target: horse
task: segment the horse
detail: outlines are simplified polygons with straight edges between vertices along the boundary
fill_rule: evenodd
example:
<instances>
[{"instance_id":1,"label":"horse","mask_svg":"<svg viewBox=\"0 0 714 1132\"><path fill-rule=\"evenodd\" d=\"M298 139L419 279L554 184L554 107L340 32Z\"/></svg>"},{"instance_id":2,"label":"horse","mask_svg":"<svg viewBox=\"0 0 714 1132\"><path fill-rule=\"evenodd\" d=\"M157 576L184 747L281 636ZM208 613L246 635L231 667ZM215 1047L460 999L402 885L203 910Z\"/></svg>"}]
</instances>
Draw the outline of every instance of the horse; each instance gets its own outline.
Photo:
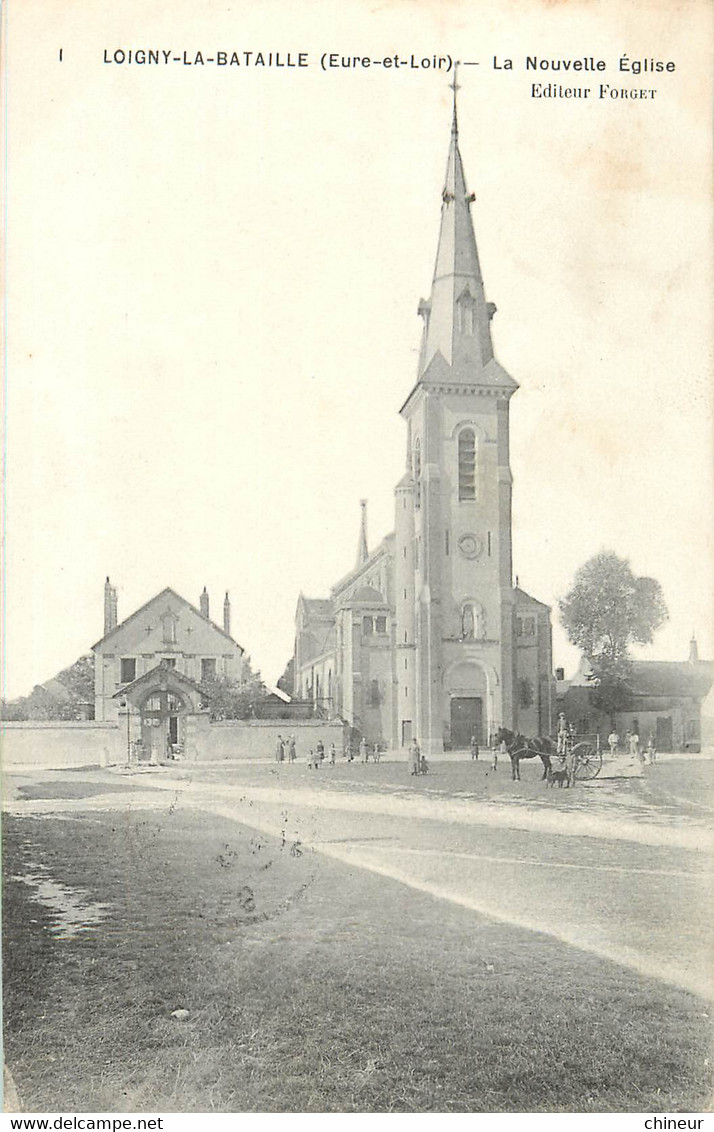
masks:
<instances>
[{"instance_id":1,"label":"horse","mask_svg":"<svg viewBox=\"0 0 714 1132\"><path fill-rule=\"evenodd\" d=\"M519 762L523 759L539 757L543 764L543 771L542 780L548 779L551 769L550 757L556 753L555 744L549 739L544 737L530 738L502 727L498 731L496 735L496 744L505 743L508 754L510 758L512 771L512 780L520 780Z\"/></svg>"}]
</instances>

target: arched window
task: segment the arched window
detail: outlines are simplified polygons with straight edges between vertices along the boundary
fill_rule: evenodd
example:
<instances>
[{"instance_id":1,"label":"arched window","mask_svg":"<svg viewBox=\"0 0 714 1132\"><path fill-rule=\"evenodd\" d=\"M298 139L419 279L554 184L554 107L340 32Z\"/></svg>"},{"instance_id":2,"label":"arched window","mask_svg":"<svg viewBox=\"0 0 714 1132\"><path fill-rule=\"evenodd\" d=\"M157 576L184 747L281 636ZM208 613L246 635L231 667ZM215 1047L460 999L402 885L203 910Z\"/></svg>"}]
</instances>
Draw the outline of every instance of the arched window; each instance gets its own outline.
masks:
<instances>
[{"instance_id":1,"label":"arched window","mask_svg":"<svg viewBox=\"0 0 714 1132\"><path fill-rule=\"evenodd\" d=\"M475 431L470 428L465 428L459 433L458 442L458 501L475 500L476 496L475 485L476 444Z\"/></svg>"},{"instance_id":2,"label":"arched window","mask_svg":"<svg viewBox=\"0 0 714 1132\"><path fill-rule=\"evenodd\" d=\"M414 469L415 491L415 509L419 511L421 503L421 458L420 441L417 437L414 448Z\"/></svg>"}]
</instances>

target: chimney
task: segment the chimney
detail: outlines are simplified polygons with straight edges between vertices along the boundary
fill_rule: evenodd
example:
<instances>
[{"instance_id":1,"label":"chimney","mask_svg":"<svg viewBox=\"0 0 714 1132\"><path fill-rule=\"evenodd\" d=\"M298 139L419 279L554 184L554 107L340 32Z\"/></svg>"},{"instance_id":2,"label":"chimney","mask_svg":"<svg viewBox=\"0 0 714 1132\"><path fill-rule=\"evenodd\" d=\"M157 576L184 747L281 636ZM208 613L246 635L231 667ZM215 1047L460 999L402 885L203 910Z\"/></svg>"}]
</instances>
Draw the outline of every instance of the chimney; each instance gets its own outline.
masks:
<instances>
[{"instance_id":1,"label":"chimney","mask_svg":"<svg viewBox=\"0 0 714 1132\"><path fill-rule=\"evenodd\" d=\"M201 594L199 600L199 608L202 616L207 619L209 618L209 596L205 585L203 591Z\"/></svg>"},{"instance_id":2,"label":"chimney","mask_svg":"<svg viewBox=\"0 0 714 1132\"><path fill-rule=\"evenodd\" d=\"M226 592L224 601L223 612L223 627L226 634L230 636L231 634L231 606L228 592Z\"/></svg>"},{"instance_id":3,"label":"chimney","mask_svg":"<svg viewBox=\"0 0 714 1132\"><path fill-rule=\"evenodd\" d=\"M699 662L698 650L698 646L694 631L690 640L689 655L689 661L691 664L695 664Z\"/></svg>"},{"instance_id":4,"label":"chimney","mask_svg":"<svg viewBox=\"0 0 714 1132\"><path fill-rule=\"evenodd\" d=\"M109 576L107 576L104 588L104 636L115 628L118 622L118 608L116 587L111 584Z\"/></svg>"}]
</instances>

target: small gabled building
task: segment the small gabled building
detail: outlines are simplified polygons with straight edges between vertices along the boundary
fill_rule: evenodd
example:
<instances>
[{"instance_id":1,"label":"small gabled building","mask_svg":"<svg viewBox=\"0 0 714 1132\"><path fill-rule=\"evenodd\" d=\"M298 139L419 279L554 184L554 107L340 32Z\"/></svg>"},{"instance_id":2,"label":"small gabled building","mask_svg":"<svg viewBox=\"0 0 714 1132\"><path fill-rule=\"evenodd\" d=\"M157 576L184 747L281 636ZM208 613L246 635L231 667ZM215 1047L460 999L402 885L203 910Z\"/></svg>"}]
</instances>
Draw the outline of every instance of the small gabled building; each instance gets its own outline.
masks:
<instances>
[{"instance_id":1,"label":"small gabled building","mask_svg":"<svg viewBox=\"0 0 714 1132\"><path fill-rule=\"evenodd\" d=\"M191 745L190 736L196 725L189 719L205 714L203 684L219 676L240 682L244 677L245 651L231 635L231 605L227 592L223 604L223 627L210 619L209 596L205 588L196 607L167 586L122 622L118 623L116 590L107 577L104 592L104 636L91 647L95 658L95 718L99 721L115 721L126 709L134 712L136 737L141 739L144 752L163 753L169 743L183 747Z\"/></svg>"},{"instance_id":2,"label":"small gabled building","mask_svg":"<svg viewBox=\"0 0 714 1132\"><path fill-rule=\"evenodd\" d=\"M714 683L714 663L699 660L696 640L692 637L688 661L632 661L627 701L621 710L609 715L598 710L593 703L596 686L591 667L584 657L572 679L557 682L557 705L580 734L600 734L604 739L613 726L622 739L628 730L637 733L645 744L650 734L658 751L700 751L702 743L702 705L710 694Z\"/></svg>"}]
</instances>

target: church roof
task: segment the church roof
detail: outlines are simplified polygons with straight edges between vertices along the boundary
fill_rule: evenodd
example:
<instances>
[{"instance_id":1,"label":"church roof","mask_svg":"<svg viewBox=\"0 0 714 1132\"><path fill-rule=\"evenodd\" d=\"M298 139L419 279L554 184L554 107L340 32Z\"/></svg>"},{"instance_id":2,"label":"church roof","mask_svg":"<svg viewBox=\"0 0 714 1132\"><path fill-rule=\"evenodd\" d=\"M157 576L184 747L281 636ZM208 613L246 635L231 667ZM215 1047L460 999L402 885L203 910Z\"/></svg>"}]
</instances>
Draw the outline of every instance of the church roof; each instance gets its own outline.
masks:
<instances>
[{"instance_id":1,"label":"church roof","mask_svg":"<svg viewBox=\"0 0 714 1132\"><path fill-rule=\"evenodd\" d=\"M333 602L329 599L312 599L303 597L302 602L308 618L327 618L333 616Z\"/></svg>"},{"instance_id":2,"label":"church roof","mask_svg":"<svg viewBox=\"0 0 714 1132\"><path fill-rule=\"evenodd\" d=\"M532 605L545 610L550 611L550 606L536 599L530 595L519 586L514 586L513 589L517 605Z\"/></svg>"},{"instance_id":3,"label":"church roof","mask_svg":"<svg viewBox=\"0 0 714 1132\"><path fill-rule=\"evenodd\" d=\"M123 621L119 623L91 647L93 651L108 641L136 619L142 616L151 605L170 596L174 598L181 604L208 623L213 629L239 648L242 654L245 651L232 636L214 622L207 618L194 606L170 587L166 587L161 591L152 597Z\"/></svg>"},{"instance_id":4,"label":"church roof","mask_svg":"<svg viewBox=\"0 0 714 1132\"><path fill-rule=\"evenodd\" d=\"M382 604L386 604L384 597L377 589L371 586L363 586L358 589L345 604L363 604L367 605Z\"/></svg>"}]
</instances>

